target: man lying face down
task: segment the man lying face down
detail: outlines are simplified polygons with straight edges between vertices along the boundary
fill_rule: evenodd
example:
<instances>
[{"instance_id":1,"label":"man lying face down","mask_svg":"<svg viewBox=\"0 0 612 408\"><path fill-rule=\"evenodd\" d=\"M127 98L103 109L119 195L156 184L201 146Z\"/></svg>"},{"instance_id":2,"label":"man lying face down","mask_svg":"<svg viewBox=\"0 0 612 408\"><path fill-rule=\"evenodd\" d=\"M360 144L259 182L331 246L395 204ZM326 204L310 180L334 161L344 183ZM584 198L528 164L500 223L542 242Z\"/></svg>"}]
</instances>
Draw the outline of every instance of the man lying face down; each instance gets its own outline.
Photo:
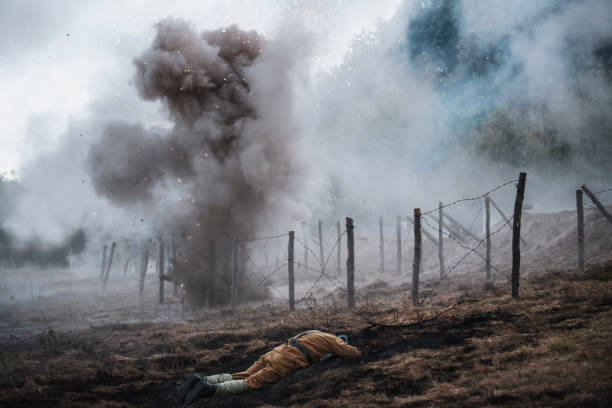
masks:
<instances>
[{"instance_id":1,"label":"man lying face down","mask_svg":"<svg viewBox=\"0 0 612 408\"><path fill-rule=\"evenodd\" d=\"M191 374L179 388L177 394L177 401L190 404L201 398L216 395L241 393L251 389L258 389L271 384L330 355L336 355L342 357L357 357L361 355L360 351L348 343L347 335L335 335L315 330L311 330L299 334L290 339L286 344L279 345L262 356L245 371L233 374L219 374L202 377L196 374Z\"/></svg>"}]
</instances>

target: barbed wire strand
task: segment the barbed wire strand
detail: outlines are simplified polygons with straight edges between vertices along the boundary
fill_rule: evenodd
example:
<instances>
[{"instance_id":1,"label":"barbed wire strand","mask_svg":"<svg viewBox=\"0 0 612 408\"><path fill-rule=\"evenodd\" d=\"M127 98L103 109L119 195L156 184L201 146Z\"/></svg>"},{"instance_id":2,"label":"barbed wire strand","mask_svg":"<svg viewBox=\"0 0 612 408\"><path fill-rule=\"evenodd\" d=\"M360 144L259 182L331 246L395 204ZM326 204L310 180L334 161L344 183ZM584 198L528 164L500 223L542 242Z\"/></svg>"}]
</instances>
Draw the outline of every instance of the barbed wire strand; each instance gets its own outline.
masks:
<instances>
[{"instance_id":1,"label":"barbed wire strand","mask_svg":"<svg viewBox=\"0 0 612 408\"><path fill-rule=\"evenodd\" d=\"M592 194L597 195L604 193L605 192L612 191L612 187L608 188L607 188L603 190L599 191L595 193Z\"/></svg>"},{"instance_id":2,"label":"barbed wire strand","mask_svg":"<svg viewBox=\"0 0 612 408\"><path fill-rule=\"evenodd\" d=\"M288 233L284 233L284 234L265 236L249 239L238 239L233 241L237 243L247 242L251 242L263 240L272 239L290 235Z\"/></svg>"},{"instance_id":3,"label":"barbed wire strand","mask_svg":"<svg viewBox=\"0 0 612 408\"><path fill-rule=\"evenodd\" d=\"M479 216L482 212L483 211L485 206L484 207L484 203L480 208L478 212L472 221L469 227L469 231L473 233L472 230L475 223Z\"/></svg>"},{"instance_id":4,"label":"barbed wire strand","mask_svg":"<svg viewBox=\"0 0 612 408\"><path fill-rule=\"evenodd\" d=\"M486 236L481 240L475 248L468 247L464 245L456 239L450 234L443 230L443 234L444 234L451 239L456 242L459 246L472 252L479 256L483 260L484 260L486 265L486 258L475 250L482 244L482 242L486 240ZM496 268L493 264L489 263L489 264L495 271L509 279L509 277L504 275L503 273ZM494 232L489 234L489 238L502 229L503 225ZM426 223L431 226L426 218L425 220Z\"/></svg>"},{"instance_id":5,"label":"barbed wire strand","mask_svg":"<svg viewBox=\"0 0 612 408\"><path fill-rule=\"evenodd\" d=\"M442 207L435 207L434 209L421 213L422 216L430 214L437 211L441 208L445 208L456 205L461 202L478 200L483 198L487 195L496 191L508 185L513 183L518 182L518 179L513 179L502 184L486 192L479 196L470 198L465 198L459 199L451 203L443 205Z\"/></svg>"},{"instance_id":6,"label":"barbed wire strand","mask_svg":"<svg viewBox=\"0 0 612 408\"><path fill-rule=\"evenodd\" d=\"M325 271L332 254L334 250L338 245L342 238L346 233L345 229L340 238L341 239L337 239L332 249L329 254L325 263L325 265L322 265L322 269L320 274L319 276L313 285L306 291L306 295L299 299L299 301L303 300L307 298L312 297L312 291L318 284L324 275L326 275Z\"/></svg>"},{"instance_id":7,"label":"barbed wire strand","mask_svg":"<svg viewBox=\"0 0 612 408\"><path fill-rule=\"evenodd\" d=\"M447 270L443 276L431 287L431 291L426 295L423 298L419 303L419 305L423 305L425 301L434 293L434 289L444 280L448 277L451 272L458 267L461 262L469 255L473 252L479 255L476 251L480 245L487 239L485 237L479 241L476 247L472 248L467 248L470 250L464 254L451 268ZM489 234L489 238L497 233L503 228L505 224L502 224L497 230ZM505 276L507 280L510 277ZM499 273L502 271L495 270Z\"/></svg>"}]
</instances>

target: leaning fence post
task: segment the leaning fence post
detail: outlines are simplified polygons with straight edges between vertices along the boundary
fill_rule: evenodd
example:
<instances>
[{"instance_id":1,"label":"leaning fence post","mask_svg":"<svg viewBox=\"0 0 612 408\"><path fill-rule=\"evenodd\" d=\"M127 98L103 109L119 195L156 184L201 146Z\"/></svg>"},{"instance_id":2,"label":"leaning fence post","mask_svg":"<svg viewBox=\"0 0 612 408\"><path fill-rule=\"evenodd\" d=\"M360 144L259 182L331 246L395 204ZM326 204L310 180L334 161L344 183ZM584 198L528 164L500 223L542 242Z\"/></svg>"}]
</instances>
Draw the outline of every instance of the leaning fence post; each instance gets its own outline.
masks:
<instances>
[{"instance_id":1,"label":"leaning fence post","mask_svg":"<svg viewBox=\"0 0 612 408\"><path fill-rule=\"evenodd\" d=\"M145 240L144 248L142 256L142 260L140 273L139 288L139 297L143 297L145 279L146 271L147 273L149 254L149 247Z\"/></svg>"},{"instance_id":2,"label":"leaning fence post","mask_svg":"<svg viewBox=\"0 0 612 408\"><path fill-rule=\"evenodd\" d=\"M159 238L159 244L158 263L159 285L159 303L164 305L164 243L162 239L163 238Z\"/></svg>"},{"instance_id":3,"label":"leaning fence post","mask_svg":"<svg viewBox=\"0 0 612 408\"><path fill-rule=\"evenodd\" d=\"M505 220L506 224L510 225L511 224L511 220L510 220L496 203L491 197L489 197L489 201L491 205L495 208L501 217ZM528 244L527 243L523 237L521 237L521 242L523 242L524 244Z\"/></svg>"},{"instance_id":4,"label":"leaning fence post","mask_svg":"<svg viewBox=\"0 0 612 408\"><path fill-rule=\"evenodd\" d=\"M112 264L115 249L116 245L116 242L112 242L110 254L109 259L104 277L103 289L105 290L107 286L110 271Z\"/></svg>"},{"instance_id":5,"label":"leaning fence post","mask_svg":"<svg viewBox=\"0 0 612 408\"><path fill-rule=\"evenodd\" d=\"M414 255L413 264L412 287L412 301L414 306L418 306L419 286L419 273L421 257L421 213L419 208L415 208L414 211Z\"/></svg>"},{"instance_id":6,"label":"leaning fence post","mask_svg":"<svg viewBox=\"0 0 612 408\"><path fill-rule=\"evenodd\" d=\"M124 266L123 276L126 277L127 275L127 271L129 266L131 255L131 247L129 239L126 240L127 247L126 254L126 258Z\"/></svg>"},{"instance_id":7,"label":"leaning fence post","mask_svg":"<svg viewBox=\"0 0 612 408\"><path fill-rule=\"evenodd\" d=\"M336 227L337 231L337 242L336 246L337 250L337 274L340 275L341 271L341 238L340 221L337 221Z\"/></svg>"},{"instance_id":8,"label":"leaning fence post","mask_svg":"<svg viewBox=\"0 0 612 408\"><path fill-rule=\"evenodd\" d=\"M354 241L354 228L353 219L349 217L346 217L347 245L347 250L348 254L347 259L347 292L348 308L349 310L353 308L355 304L354 272L355 266Z\"/></svg>"},{"instance_id":9,"label":"leaning fence post","mask_svg":"<svg viewBox=\"0 0 612 408\"><path fill-rule=\"evenodd\" d=\"M583 199L582 190L576 190L577 216L578 226L577 224L578 242L578 264L579 270L583 270L585 261L584 258L584 220L583 203Z\"/></svg>"},{"instance_id":10,"label":"leaning fence post","mask_svg":"<svg viewBox=\"0 0 612 408\"><path fill-rule=\"evenodd\" d=\"M236 307L237 297L238 272L238 252L239 244L237 239L233 241L232 272L231 296L232 309Z\"/></svg>"},{"instance_id":11,"label":"leaning fence post","mask_svg":"<svg viewBox=\"0 0 612 408\"><path fill-rule=\"evenodd\" d=\"M100 279L103 280L104 278L106 267L106 263L107 247L108 247L105 243L103 250L103 259L101 271L100 275Z\"/></svg>"},{"instance_id":12,"label":"leaning fence post","mask_svg":"<svg viewBox=\"0 0 612 408\"><path fill-rule=\"evenodd\" d=\"M485 258L486 266L486 280L489 281L491 280L491 251L490 228L490 203L488 193L485 197L485 223L486 245L486 260Z\"/></svg>"},{"instance_id":13,"label":"leaning fence post","mask_svg":"<svg viewBox=\"0 0 612 408\"><path fill-rule=\"evenodd\" d=\"M397 274L401 276L402 270L402 252L401 239L402 241L401 234L401 217L397 215L396 226L397 250Z\"/></svg>"},{"instance_id":14,"label":"leaning fence post","mask_svg":"<svg viewBox=\"0 0 612 408\"><path fill-rule=\"evenodd\" d=\"M381 216L379 219L379 232L380 240L379 238L380 244L379 242L380 262L380 273L383 274L384 272L384 242L383 223L383 219Z\"/></svg>"},{"instance_id":15,"label":"leaning fence post","mask_svg":"<svg viewBox=\"0 0 612 408\"><path fill-rule=\"evenodd\" d=\"M295 308L295 304L294 281L294 237L295 231L289 231L288 252L288 267L289 301L289 310L294 312Z\"/></svg>"},{"instance_id":16,"label":"leaning fence post","mask_svg":"<svg viewBox=\"0 0 612 408\"><path fill-rule=\"evenodd\" d=\"M439 257L440 275L440 279L444 278L445 272L444 258L443 251L443 227L444 229L443 222L443 204L440 200L439 205L438 230L438 253Z\"/></svg>"},{"instance_id":17,"label":"leaning fence post","mask_svg":"<svg viewBox=\"0 0 612 408\"><path fill-rule=\"evenodd\" d=\"M517 192L515 202L513 221L512 257L512 273L511 277L512 283L512 296L515 300L519 298L520 272L520 233L522 210L526 179L526 172L520 172L519 179L517 186Z\"/></svg>"},{"instance_id":18,"label":"leaning fence post","mask_svg":"<svg viewBox=\"0 0 612 408\"><path fill-rule=\"evenodd\" d=\"M584 183L581 187L582 189L597 207L600 211L607 219L611 224L612 222L612 217L601 203L596 197L587 187Z\"/></svg>"}]
</instances>

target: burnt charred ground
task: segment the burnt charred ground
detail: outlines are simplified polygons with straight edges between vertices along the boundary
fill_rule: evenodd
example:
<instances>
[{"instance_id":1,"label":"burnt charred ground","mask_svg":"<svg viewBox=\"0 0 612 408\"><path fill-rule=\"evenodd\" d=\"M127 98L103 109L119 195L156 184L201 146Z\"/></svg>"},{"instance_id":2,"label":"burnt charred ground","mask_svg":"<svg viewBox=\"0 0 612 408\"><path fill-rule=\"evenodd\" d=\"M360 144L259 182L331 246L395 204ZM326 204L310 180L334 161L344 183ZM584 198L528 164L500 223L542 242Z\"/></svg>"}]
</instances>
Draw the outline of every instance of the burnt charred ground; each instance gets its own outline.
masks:
<instances>
[{"instance_id":1,"label":"burnt charred ground","mask_svg":"<svg viewBox=\"0 0 612 408\"><path fill-rule=\"evenodd\" d=\"M509 287L499 284L484 289L481 282L449 281L417 314L409 303L406 288L375 284L363 289L360 299L368 299L351 313L334 306L313 306L290 314L282 307L264 306L242 310L237 315L228 310L206 311L196 319L174 323L148 323L116 324L64 331L50 327L31 339L13 336L2 343L0 387L0 406L83 407L162 407L174 406L175 387L189 372L213 373L242 371L269 349L301 330L315 328L346 333L363 352L361 359L331 359L290 376L269 388L237 396L221 397L200 401L195 406L229 407L238 406L452 406L564 406L603 407L612 404L612 262L589 266L584 274L571 270L551 270L534 274L522 284L521 300L517 302L508 297Z\"/></svg>"}]
</instances>

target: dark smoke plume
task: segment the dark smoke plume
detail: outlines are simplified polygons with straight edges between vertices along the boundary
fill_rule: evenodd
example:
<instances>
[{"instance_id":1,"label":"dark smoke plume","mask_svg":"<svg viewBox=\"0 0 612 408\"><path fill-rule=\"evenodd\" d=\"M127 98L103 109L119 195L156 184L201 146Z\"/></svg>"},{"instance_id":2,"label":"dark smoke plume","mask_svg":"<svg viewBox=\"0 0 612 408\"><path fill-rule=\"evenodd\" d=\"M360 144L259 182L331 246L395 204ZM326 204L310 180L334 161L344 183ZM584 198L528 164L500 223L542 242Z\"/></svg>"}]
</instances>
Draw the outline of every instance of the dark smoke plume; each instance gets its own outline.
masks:
<instances>
[{"instance_id":1,"label":"dark smoke plume","mask_svg":"<svg viewBox=\"0 0 612 408\"><path fill-rule=\"evenodd\" d=\"M167 110L173 125L170 131L145 129L142 125L114 123L108 125L101 139L91 149L89 155L90 172L97 192L119 204L144 206L152 216L149 221L162 237L174 236L181 248L176 275L194 302L222 303L228 301L232 239L252 237L281 206L286 209L291 191L289 182L300 173L289 159L295 131L291 126L291 99L289 77L292 66L290 54L280 43L267 42L254 31L244 32L233 26L214 31L198 32L183 20L168 19L156 24L157 34L151 47L134 60L136 71L134 82L141 97L147 100L159 100ZM215 241L216 265L209 256L211 240Z\"/></svg>"}]
</instances>

